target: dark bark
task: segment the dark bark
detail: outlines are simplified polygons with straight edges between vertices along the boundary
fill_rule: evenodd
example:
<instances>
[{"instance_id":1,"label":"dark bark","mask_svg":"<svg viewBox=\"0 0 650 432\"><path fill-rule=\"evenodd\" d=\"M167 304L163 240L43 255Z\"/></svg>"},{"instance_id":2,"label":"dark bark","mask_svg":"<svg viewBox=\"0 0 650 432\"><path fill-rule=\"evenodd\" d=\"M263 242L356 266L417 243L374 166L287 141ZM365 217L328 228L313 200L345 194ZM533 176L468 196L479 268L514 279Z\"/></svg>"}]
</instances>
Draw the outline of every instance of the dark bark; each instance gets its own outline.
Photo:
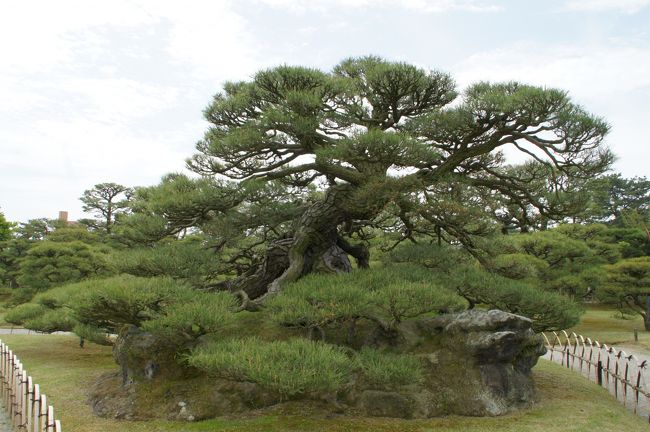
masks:
<instances>
[{"instance_id":1,"label":"dark bark","mask_svg":"<svg viewBox=\"0 0 650 432\"><path fill-rule=\"evenodd\" d=\"M355 219L368 219L378 213L384 206L380 199L377 206L360 205L354 198L354 187L348 184L332 186L323 200L315 203L295 222L292 236L277 240L270 244L262 261L257 267L228 284L228 289L235 292L242 291L246 293L248 298L258 303L279 292L286 283L292 282L307 274L315 272L326 273L342 273L351 271L352 267L348 254L355 258L360 268L368 268L370 255L367 247L362 244L351 244L339 235L338 228L343 222Z\"/></svg>"}]
</instances>

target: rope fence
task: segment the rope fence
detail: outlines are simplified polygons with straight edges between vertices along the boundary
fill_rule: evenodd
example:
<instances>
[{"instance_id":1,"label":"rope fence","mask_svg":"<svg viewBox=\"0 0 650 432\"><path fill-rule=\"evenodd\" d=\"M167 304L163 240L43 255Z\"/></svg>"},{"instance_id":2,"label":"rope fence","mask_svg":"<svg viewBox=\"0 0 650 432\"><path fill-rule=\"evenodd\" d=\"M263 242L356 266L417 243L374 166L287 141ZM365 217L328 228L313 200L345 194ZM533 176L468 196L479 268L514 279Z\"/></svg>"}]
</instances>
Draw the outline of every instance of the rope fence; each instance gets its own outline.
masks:
<instances>
[{"instance_id":1,"label":"rope fence","mask_svg":"<svg viewBox=\"0 0 650 432\"><path fill-rule=\"evenodd\" d=\"M55 419L53 407L47 404L46 394L41 394L39 385L34 383L32 378L26 372L17 356L0 340L0 395L9 419L14 431L39 432L61 432L61 422Z\"/></svg>"},{"instance_id":2,"label":"rope fence","mask_svg":"<svg viewBox=\"0 0 650 432\"><path fill-rule=\"evenodd\" d=\"M645 418L650 422L650 388L645 380L648 373L648 361L609 346L574 333L568 334L565 330L558 333L553 331L551 336L543 333L547 350L546 358L579 373L601 386L607 388L614 397L635 413Z\"/></svg>"}]
</instances>

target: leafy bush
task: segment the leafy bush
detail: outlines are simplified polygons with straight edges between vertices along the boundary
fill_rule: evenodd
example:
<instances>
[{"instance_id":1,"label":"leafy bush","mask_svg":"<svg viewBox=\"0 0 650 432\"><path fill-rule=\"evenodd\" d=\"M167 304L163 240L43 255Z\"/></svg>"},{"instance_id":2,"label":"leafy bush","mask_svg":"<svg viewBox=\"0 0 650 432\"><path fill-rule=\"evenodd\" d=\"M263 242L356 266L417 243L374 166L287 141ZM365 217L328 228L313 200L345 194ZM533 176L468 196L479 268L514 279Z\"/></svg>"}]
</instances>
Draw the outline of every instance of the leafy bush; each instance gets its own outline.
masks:
<instances>
[{"instance_id":1,"label":"leafy bush","mask_svg":"<svg viewBox=\"0 0 650 432\"><path fill-rule=\"evenodd\" d=\"M24 258L20 261L17 279L19 284L23 287L29 287L40 290L44 290L57 285L79 281L86 278L108 276L114 272L107 259L108 249L104 247L91 246L80 241L62 242L44 241L29 250Z\"/></svg>"},{"instance_id":2,"label":"leafy bush","mask_svg":"<svg viewBox=\"0 0 650 432\"><path fill-rule=\"evenodd\" d=\"M264 342L257 338L219 341L195 350L187 357L187 363L218 377L241 381L251 381L287 397L308 393L321 392L326 393L336 391L351 379L354 364L341 348L320 342L314 342L303 339L294 339L287 341Z\"/></svg>"},{"instance_id":3,"label":"leafy bush","mask_svg":"<svg viewBox=\"0 0 650 432\"><path fill-rule=\"evenodd\" d=\"M417 264L421 266L443 272L447 272L451 271L459 265L469 263L473 261L472 257L461 249L456 247L448 246L439 246L423 243L415 243L406 242L399 245L386 256L388 262L407 263Z\"/></svg>"},{"instance_id":4,"label":"leafy bush","mask_svg":"<svg viewBox=\"0 0 650 432\"><path fill-rule=\"evenodd\" d=\"M423 381L424 377L422 366L419 360L415 357L403 354L384 353L373 349L365 348L358 355L357 362L367 383L376 388L394 388L402 385L419 384Z\"/></svg>"},{"instance_id":5,"label":"leafy bush","mask_svg":"<svg viewBox=\"0 0 650 432\"><path fill-rule=\"evenodd\" d=\"M233 321L233 311L236 306L236 300L230 293L224 292L212 293L192 292L182 296L178 296L174 302L160 312L152 316L150 320L143 322L142 327L146 330L161 335L172 340L180 337L185 339L192 340L202 335L217 332Z\"/></svg>"},{"instance_id":6,"label":"leafy bush","mask_svg":"<svg viewBox=\"0 0 650 432\"><path fill-rule=\"evenodd\" d=\"M51 310L47 310L42 314L25 321L24 327L28 329L49 333L57 331L72 331L75 326L76 321L70 310L66 308L67 309Z\"/></svg>"},{"instance_id":7,"label":"leafy bush","mask_svg":"<svg viewBox=\"0 0 650 432\"><path fill-rule=\"evenodd\" d=\"M348 274L336 275L310 275L286 287L281 294L271 299L267 304L273 320L283 325L309 327L319 327L338 324L353 319L364 318L381 323L385 327L392 327L406 319L432 312L459 310L463 308L463 302L457 295L442 288L432 281L431 273L427 269L411 265L394 265L370 271L354 271Z\"/></svg>"},{"instance_id":8,"label":"leafy bush","mask_svg":"<svg viewBox=\"0 0 650 432\"><path fill-rule=\"evenodd\" d=\"M111 278L99 280L91 280L78 284L79 294L75 296L75 304L68 304L74 311L79 323L92 325L115 334L122 325L129 324L138 326L162 310L166 303L172 302L185 290L190 290L171 278L142 278L126 275L122 275Z\"/></svg>"},{"instance_id":9,"label":"leafy bush","mask_svg":"<svg viewBox=\"0 0 650 432\"><path fill-rule=\"evenodd\" d=\"M111 343L106 335L117 333L122 326L131 324L166 337L172 342L180 343L188 339L194 339L204 334L215 333L231 321L236 302L233 296L227 292L213 293L199 292L169 277L155 278L144 278L126 275L104 279L94 279L54 288L35 296L32 303L26 304L13 313L13 319L31 329L47 332L58 331L73 331L81 337L102 344Z\"/></svg>"},{"instance_id":10,"label":"leafy bush","mask_svg":"<svg viewBox=\"0 0 650 432\"><path fill-rule=\"evenodd\" d=\"M46 307L40 304L32 303L24 303L13 308L9 310L6 314L4 318L6 322L17 325L23 325L27 321L31 319L35 318L41 315L47 311Z\"/></svg>"},{"instance_id":11,"label":"leafy bush","mask_svg":"<svg viewBox=\"0 0 650 432\"><path fill-rule=\"evenodd\" d=\"M548 270L549 266L544 260L531 255L520 253L513 253L511 254L501 254L494 257L490 262L490 269L503 276L514 279L536 278Z\"/></svg>"},{"instance_id":12,"label":"leafy bush","mask_svg":"<svg viewBox=\"0 0 650 432\"><path fill-rule=\"evenodd\" d=\"M113 262L119 272L144 277L151 277L168 276L189 281L192 285L199 286L205 284L205 279L215 272L214 266L217 261L212 250L206 249L199 239L193 239L158 244L153 247L130 249L114 253Z\"/></svg>"},{"instance_id":13,"label":"leafy bush","mask_svg":"<svg viewBox=\"0 0 650 432\"><path fill-rule=\"evenodd\" d=\"M569 298L563 295L543 290L520 281L510 279L493 274L472 266L465 266L458 269L453 276L448 277L445 282L447 287L454 290L468 301L471 307L478 304L483 304L490 307L525 316L533 320L533 328L537 331L545 331L565 329L577 324L583 311L581 307Z\"/></svg>"}]
</instances>

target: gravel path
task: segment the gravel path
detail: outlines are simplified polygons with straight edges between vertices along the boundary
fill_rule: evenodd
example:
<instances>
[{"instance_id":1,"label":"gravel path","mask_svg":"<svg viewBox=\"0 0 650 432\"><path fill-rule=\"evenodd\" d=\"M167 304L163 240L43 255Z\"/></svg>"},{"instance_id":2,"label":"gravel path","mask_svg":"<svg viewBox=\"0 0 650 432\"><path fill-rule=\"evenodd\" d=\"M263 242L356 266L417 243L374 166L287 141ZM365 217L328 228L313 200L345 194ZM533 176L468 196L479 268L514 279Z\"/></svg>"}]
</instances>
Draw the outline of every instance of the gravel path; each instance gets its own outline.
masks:
<instances>
[{"instance_id":1,"label":"gravel path","mask_svg":"<svg viewBox=\"0 0 650 432\"><path fill-rule=\"evenodd\" d=\"M69 332L64 332L44 333L35 331L22 328L0 328L0 334L15 334L22 335L26 334L39 335L47 334L64 335L69 335L73 334Z\"/></svg>"}]
</instances>

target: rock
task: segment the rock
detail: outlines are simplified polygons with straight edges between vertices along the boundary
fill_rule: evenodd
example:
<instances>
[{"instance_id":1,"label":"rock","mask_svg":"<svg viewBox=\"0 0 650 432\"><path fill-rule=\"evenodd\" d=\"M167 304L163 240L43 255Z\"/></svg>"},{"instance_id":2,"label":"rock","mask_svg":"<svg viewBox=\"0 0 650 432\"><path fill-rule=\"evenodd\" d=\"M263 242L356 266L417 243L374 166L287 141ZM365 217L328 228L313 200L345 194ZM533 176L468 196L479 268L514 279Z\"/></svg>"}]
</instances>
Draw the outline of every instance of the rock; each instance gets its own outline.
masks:
<instances>
[{"instance_id":1,"label":"rock","mask_svg":"<svg viewBox=\"0 0 650 432\"><path fill-rule=\"evenodd\" d=\"M359 408L368 416L383 417L406 418L413 418L414 410L414 403L407 396L394 392L390 392L374 390L367 390L362 392L359 398Z\"/></svg>"},{"instance_id":2,"label":"rock","mask_svg":"<svg viewBox=\"0 0 650 432\"><path fill-rule=\"evenodd\" d=\"M501 415L531 403L535 397L534 383L531 376L531 370L545 350L543 339L532 331L532 321L528 318L497 310L486 311L470 310L461 313L420 320L416 325L424 339L429 339L438 350L425 356L427 371L436 390L433 404L439 404L439 408L448 413L467 415Z\"/></svg>"},{"instance_id":3,"label":"rock","mask_svg":"<svg viewBox=\"0 0 650 432\"><path fill-rule=\"evenodd\" d=\"M369 416L408 418L423 418L451 414L482 416L501 415L528 405L535 400L535 389L530 370L545 351L542 337L533 332L531 319L501 311L470 310L460 313L408 321L395 330L399 337L392 334L377 334L376 329L368 329L375 346L411 353L420 358L424 371L424 382L391 389L373 388L362 379L349 382L339 394L305 395L300 403L324 406L330 413L347 412ZM179 420L192 421L268 408L283 402L280 396L252 382L240 382L212 378L180 366L174 354L175 347L131 325L122 330L114 347L114 355L123 372L107 378L91 391L90 401L96 414L107 417L134 418L160 417Z\"/></svg>"},{"instance_id":4,"label":"rock","mask_svg":"<svg viewBox=\"0 0 650 432\"><path fill-rule=\"evenodd\" d=\"M133 325L127 325L120 331L113 347L113 357L120 367L122 374L122 384L127 386L139 379L153 380L161 375L166 379L183 376L187 372L178 364L175 353L178 347L172 345L166 340L144 331Z\"/></svg>"}]
</instances>

